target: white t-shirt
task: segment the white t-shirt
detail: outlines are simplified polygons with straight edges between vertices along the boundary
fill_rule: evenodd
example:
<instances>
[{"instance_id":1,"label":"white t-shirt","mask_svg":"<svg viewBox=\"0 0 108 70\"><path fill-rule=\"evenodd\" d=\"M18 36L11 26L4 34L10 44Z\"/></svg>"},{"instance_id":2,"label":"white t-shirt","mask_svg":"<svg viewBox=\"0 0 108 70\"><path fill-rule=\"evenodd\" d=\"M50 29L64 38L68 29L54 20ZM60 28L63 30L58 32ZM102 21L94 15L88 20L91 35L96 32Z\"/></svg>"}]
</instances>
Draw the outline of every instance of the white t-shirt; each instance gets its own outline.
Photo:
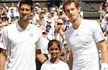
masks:
<instances>
[{"instance_id":1,"label":"white t-shirt","mask_svg":"<svg viewBox=\"0 0 108 70\"><path fill-rule=\"evenodd\" d=\"M59 61L59 63L55 64L52 63L48 60L42 65L41 70L69 70L69 68L67 64L62 61Z\"/></svg>"},{"instance_id":2,"label":"white t-shirt","mask_svg":"<svg viewBox=\"0 0 108 70\"><path fill-rule=\"evenodd\" d=\"M105 39L104 35L99 25L96 21L90 20L82 20L82 21L78 29L75 30L73 27L70 27L65 33L66 38L68 45L68 49L71 50L72 50L73 54L73 70L99 70L100 65L99 62L98 50L97 47L96 42L98 42Z\"/></svg>"},{"instance_id":3,"label":"white t-shirt","mask_svg":"<svg viewBox=\"0 0 108 70\"><path fill-rule=\"evenodd\" d=\"M3 45L5 46L1 47L0 48L6 49L5 50L7 51L7 55L6 68L5 70L36 70L35 59L36 56L35 55L37 47L39 49L45 44L42 44L42 35L41 30L37 27L31 24L29 24L26 30L22 30L22 28L18 25L20 24L16 23L11 25L10 25L4 28L2 32L1 38L3 41Z\"/></svg>"}]
</instances>

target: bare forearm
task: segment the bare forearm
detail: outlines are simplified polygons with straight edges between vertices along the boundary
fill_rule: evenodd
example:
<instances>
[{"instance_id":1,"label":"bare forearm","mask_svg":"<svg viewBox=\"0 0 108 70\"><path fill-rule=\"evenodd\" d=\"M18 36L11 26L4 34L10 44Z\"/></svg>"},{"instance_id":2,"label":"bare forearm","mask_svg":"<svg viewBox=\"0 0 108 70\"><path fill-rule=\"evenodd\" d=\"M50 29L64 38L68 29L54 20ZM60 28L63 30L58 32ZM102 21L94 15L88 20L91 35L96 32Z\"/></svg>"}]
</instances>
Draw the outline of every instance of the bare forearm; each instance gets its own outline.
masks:
<instances>
[{"instance_id":1,"label":"bare forearm","mask_svg":"<svg viewBox=\"0 0 108 70\"><path fill-rule=\"evenodd\" d=\"M106 49L107 50L103 49L101 51L101 55L102 63L108 63L108 50Z\"/></svg>"},{"instance_id":2,"label":"bare forearm","mask_svg":"<svg viewBox=\"0 0 108 70\"><path fill-rule=\"evenodd\" d=\"M46 61L47 59L44 54L37 54L37 56L36 56L38 60L42 63L44 63L45 59Z\"/></svg>"},{"instance_id":3,"label":"bare forearm","mask_svg":"<svg viewBox=\"0 0 108 70\"><path fill-rule=\"evenodd\" d=\"M70 70L72 70L72 64L73 66L72 62L72 59L70 59L71 57L70 55L69 60L69 62L68 62Z\"/></svg>"},{"instance_id":4,"label":"bare forearm","mask_svg":"<svg viewBox=\"0 0 108 70\"><path fill-rule=\"evenodd\" d=\"M68 63L70 70L72 70L73 62L73 58L72 51L70 51L69 54L69 59Z\"/></svg>"},{"instance_id":5,"label":"bare forearm","mask_svg":"<svg viewBox=\"0 0 108 70\"><path fill-rule=\"evenodd\" d=\"M108 52L107 45L105 40L101 41L100 40L99 44L101 52L101 57L102 63L108 63Z\"/></svg>"},{"instance_id":6,"label":"bare forearm","mask_svg":"<svg viewBox=\"0 0 108 70\"><path fill-rule=\"evenodd\" d=\"M36 51L36 57L41 63L45 63L44 62L47 58L45 56L41 51L42 50L38 49Z\"/></svg>"},{"instance_id":7,"label":"bare forearm","mask_svg":"<svg viewBox=\"0 0 108 70\"><path fill-rule=\"evenodd\" d=\"M0 53L0 70L6 70L4 69L5 67L5 62L6 58L4 54L2 53Z\"/></svg>"}]
</instances>

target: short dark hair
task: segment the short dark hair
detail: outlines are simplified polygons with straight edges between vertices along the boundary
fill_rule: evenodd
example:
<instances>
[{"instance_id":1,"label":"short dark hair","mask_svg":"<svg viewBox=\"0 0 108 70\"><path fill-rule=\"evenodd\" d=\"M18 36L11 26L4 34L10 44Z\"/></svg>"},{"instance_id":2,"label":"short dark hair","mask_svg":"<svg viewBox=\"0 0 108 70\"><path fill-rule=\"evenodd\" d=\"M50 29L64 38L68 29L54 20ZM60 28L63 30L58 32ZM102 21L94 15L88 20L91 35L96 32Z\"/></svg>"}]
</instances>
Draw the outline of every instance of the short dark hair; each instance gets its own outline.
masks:
<instances>
[{"instance_id":1,"label":"short dark hair","mask_svg":"<svg viewBox=\"0 0 108 70\"><path fill-rule=\"evenodd\" d=\"M31 6L31 10L33 10L33 4L32 0L21 0L19 4L19 8L20 8L22 4L27 4Z\"/></svg>"},{"instance_id":2,"label":"short dark hair","mask_svg":"<svg viewBox=\"0 0 108 70\"><path fill-rule=\"evenodd\" d=\"M73 2L75 4L76 8L80 7L79 4L78 0L65 0L64 2L63 9L65 13L65 6L72 3Z\"/></svg>"}]
</instances>

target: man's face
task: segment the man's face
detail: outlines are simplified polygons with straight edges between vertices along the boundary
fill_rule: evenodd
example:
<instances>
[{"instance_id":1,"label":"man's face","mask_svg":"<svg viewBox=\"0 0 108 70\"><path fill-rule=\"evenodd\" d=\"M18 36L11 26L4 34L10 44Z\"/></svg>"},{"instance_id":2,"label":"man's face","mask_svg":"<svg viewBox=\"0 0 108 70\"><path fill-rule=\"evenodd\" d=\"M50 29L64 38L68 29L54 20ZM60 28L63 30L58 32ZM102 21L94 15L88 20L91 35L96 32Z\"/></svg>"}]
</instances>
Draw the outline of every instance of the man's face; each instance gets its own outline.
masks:
<instances>
[{"instance_id":1,"label":"man's face","mask_svg":"<svg viewBox=\"0 0 108 70\"><path fill-rule=\"evenodd\" d=\"M80 8L77 8L73 2L71 4L67 4L65 7L65 12L68 17L70 20L71 21L75 21L80 15Z\"/></svg>"},{"instance_id":2,"label":"man's face","mask_svg":"<svg viewBox=\"0 0 108 70\"><path fill-rule=\"evenodd\" d=\"M30 19L31 14L32 10L31 12L31 6L27 4L22 4L20 8L19 9L20 16L20 20L27 21Z\"/></svg>"}]
</instances>

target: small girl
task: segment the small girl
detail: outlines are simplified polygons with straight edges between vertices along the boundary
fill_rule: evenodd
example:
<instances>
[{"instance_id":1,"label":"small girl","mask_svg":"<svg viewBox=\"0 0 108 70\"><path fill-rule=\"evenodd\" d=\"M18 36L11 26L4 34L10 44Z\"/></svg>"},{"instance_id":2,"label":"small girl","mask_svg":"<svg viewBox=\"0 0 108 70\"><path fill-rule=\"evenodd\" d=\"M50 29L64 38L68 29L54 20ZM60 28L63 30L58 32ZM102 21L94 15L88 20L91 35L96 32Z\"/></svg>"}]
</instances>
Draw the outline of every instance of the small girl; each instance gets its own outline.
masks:
<instances>
[{"instance_id":1,"label":"small girl","mask_svg":"<svg viewBox=\"0 0 108 70\"><path fill-rule=\"evenodd\" d=\"M42 64L41 70L69 70L69 69L68 65L59 59L58 56L61 50L60 46L60 42L59 41L54 39L55 40L50 40L48 44L48 51L51 56L51 59L46 61L43 65Z\"/></svg>"}]
</instances>

